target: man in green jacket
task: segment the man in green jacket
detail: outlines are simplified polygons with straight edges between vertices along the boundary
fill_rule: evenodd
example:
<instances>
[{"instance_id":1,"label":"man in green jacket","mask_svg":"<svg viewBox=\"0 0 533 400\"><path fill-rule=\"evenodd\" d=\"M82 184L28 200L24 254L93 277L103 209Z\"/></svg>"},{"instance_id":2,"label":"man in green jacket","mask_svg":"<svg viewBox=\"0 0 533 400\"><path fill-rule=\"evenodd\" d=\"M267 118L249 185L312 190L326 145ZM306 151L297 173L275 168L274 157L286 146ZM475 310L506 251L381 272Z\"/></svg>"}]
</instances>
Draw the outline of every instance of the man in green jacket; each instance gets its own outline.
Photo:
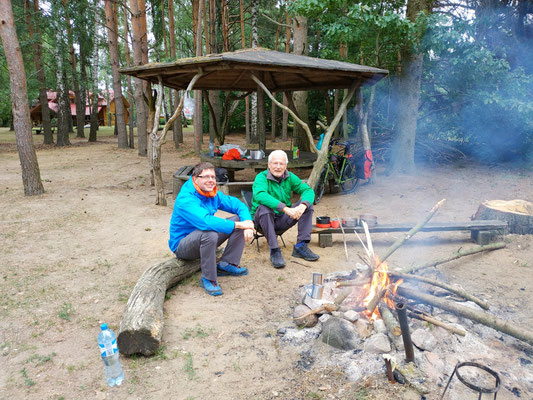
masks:
<instances>
[{"instance_id":1,"label":"man in green jacket","mask_svg":"<svg viewBox=\"0 0 533 400\"><path fill-rule=\"evenodd\" d=\"M283 232L298 223L298 230L297 243L294 247L292 256L302 258L308 261L317 261L320 257L311 251L308 246L311 238L314 192L310 187L294 174L287 170L288 158L286 153L282 150L275 150L268 157L268 169L258 174L254 180L253 189L252 208L251 213L255 224L264 234L270 248L270 258L274 268L281 268L286 266L278 244L276 232ZM300 196L300 200L294 204L290 203L292 191Z\"/></svg>"}]
</instances>

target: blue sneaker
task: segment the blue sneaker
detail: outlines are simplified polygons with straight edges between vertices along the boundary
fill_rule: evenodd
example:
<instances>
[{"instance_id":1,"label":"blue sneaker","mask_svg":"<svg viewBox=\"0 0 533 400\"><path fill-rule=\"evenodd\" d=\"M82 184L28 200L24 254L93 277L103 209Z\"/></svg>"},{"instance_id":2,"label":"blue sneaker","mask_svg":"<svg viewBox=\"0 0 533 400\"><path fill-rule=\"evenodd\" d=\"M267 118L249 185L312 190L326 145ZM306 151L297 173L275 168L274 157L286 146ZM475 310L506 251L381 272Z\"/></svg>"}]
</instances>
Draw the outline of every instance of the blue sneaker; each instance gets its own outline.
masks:
<instances>
[{"instance_id":1,"label":"blue sneaker","mask_svg":"<svg viewBox=\"0 0 533 400\"><path fill-rule=\"evenodd\" d=\"M200 280L200 286L203 287L208 294L214 296L218 296L223 294L221 287L220 287L216 281L210 281L202 277Z\"/></svg>"},{"instance_id":2,"label":"blue sneaker","mask_svg":"<svg viewBox=\"0 0 533 400\"><path fill-rule=\"evenodd\" d=\"M220 262L217 266L217 275L220 276L243 276L248 274L248 272L247 268L238 266L224 262Z\"/></svg>"}]
</instances>

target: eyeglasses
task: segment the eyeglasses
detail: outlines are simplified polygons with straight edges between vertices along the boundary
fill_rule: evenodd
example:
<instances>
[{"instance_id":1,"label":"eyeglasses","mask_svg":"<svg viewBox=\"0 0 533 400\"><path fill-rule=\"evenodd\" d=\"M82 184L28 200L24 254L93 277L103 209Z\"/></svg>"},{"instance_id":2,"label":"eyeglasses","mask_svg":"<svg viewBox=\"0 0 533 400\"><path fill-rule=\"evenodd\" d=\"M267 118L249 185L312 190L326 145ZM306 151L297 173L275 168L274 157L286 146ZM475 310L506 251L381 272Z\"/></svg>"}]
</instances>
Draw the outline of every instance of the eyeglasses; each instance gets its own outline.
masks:
<instances>
[{"instance_id":1,"label":"eyeglasses","mask_svg":"<svg viewBox=\"0 0 533 400\"><path fill-rule=\"evenodd\" d=\"M197 178L200 178L208 180L216 180L216 176L214 175L198 175Z\"/></svg>"}]
</instances>

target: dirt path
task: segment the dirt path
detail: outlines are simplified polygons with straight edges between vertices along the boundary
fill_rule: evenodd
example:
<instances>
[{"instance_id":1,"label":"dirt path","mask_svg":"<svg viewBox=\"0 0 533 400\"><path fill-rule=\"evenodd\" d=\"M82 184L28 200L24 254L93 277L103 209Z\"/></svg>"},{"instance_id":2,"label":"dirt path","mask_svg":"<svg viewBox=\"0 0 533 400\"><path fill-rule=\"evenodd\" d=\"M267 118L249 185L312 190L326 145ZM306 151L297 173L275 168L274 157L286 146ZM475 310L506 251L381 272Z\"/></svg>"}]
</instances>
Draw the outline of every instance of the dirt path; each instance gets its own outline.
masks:
<instances>
[{"instance_id":1,"label":"dirt path","mask_svg":"<svg viewBox=\"0 0 533 400\"><path fill-rule=\"evenodd\" d=\"M155 357L122 357L126 378L121 388L107 388L96 342L100 323L106 322L116 331L128 296L141 273L150 265L173 256L167 246L169 220L173 200L168 207L154 206L155 192L149 185L147 159L139 158L134 150L118 150L113 138L91 145L73 140L75 145L67 148L40 148L38 157L46 194L29 199L23 196L18 156L11 145L0 148L0 233L1 241L0 274L0 398L29 399L115 398L120 399L190 399L349 398L346 393L364 393L365 398L407 398L400 387L384 394L380 379L365 382L366 386L348 384L340 370L317 368L305 371L297 366L302 357L297 348L280 344L277 329L289 326L298 286L308 283L312 271L329 272L352 268L361 249L353 237L349 240L350 262L345 261L341 236L335 237L333 248L319 249L315 238L312 245L322 259L308 267L293 262L290 256L296 233L291 231L284 236L288 247L282 251L289 265L281 271L270 267L266 242L261 240L261 254L252 246L246 246L243 263L251 270L246 277L219 279L225 294L217 299L204 294L195 277L171 290L165 303L165 323L162 348ZM380 223L418 221L439 199L448 198L435 221L467 221L484 199L533 199L533 172L464 165L421 170L417 176L389 177L378 175L375 184L360 187L353 195L326 195L316 209L316 215L357 216L366 211L377 215ZM440 268L448 279L490 302L496 314L524 327L533 327L533 245L530 236L508 236L508 248L486 255L478 255ZM392 267L421 263L454 252L459 248L471 246L468 233L421 233L390 257ZM186 144L178 152L168 143L162 160L167 192L171 190L171 175L179 166L195 163L189 136ZM395 234L374 235L374 243L379 253L395 240Z\"/></svg>"}]
</instances>

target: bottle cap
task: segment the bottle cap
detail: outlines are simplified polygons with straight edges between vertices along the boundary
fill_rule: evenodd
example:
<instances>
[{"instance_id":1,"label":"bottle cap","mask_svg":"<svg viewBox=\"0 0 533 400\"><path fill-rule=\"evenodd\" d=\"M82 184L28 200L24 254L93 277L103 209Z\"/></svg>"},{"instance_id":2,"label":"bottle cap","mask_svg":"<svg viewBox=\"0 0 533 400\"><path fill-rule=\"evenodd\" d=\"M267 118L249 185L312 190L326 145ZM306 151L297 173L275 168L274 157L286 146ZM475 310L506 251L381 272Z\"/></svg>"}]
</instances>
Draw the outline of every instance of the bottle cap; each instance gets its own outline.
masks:
<instances>
[{"instance_id":1,"label":"bottle cap","mask_svg":"<svg viewBox=\"0 0 533 400\"><path fill-rule=\"evenodd\" d=\"M101 330L107 330L108 328L107 324L105 323L101 325Z\"/></svg>"}]
</instances>

